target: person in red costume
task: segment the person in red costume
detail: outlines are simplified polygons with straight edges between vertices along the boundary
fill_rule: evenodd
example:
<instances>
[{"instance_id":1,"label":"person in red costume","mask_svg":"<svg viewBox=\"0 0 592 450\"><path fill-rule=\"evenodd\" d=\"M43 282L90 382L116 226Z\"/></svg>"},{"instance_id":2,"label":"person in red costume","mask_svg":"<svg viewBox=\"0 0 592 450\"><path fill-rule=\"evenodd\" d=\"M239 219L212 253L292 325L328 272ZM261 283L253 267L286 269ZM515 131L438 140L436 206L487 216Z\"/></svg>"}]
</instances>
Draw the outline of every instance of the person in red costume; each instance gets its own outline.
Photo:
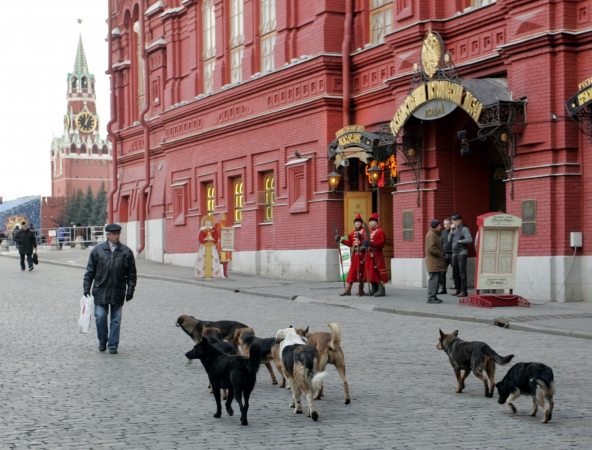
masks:
<instances>
[{"instance_id":1,"label":"person in red costume","mask_svg":"<svg viewBox=\"0 0 592 450\"><path fill-rule=\"evenodd\" d=\"M378 223L378 213L374 212L369 219L370 229L370 239L363 242L363 246L367 247L367 254L365 268L365 281L371 283L371 288L370 295L377 297L385 296L385 283L388 281L387 276L383 251L386 241L386 235Z\"/></svg>"},{"instance_id":2,"label":"person in red costume","mask_svg":"<svg viewBox=\"0 0 592 450\"><path fill-rule=\"evenodd\" d=\"M357 214L354 220L355 229L350 233L347 240L340 237L342 236L336 236L336 241L352 248L351 254L352 253L350 269L346 281L346 286L344 292L339 295L342 296L350 296L353 283L359 282L358 296L362 296L365 295L363 290L364 284L364 258L366 254L365 249L362 245L366 235L363 225L363 220L360 214Z\"/></svg>"}]
</instances>

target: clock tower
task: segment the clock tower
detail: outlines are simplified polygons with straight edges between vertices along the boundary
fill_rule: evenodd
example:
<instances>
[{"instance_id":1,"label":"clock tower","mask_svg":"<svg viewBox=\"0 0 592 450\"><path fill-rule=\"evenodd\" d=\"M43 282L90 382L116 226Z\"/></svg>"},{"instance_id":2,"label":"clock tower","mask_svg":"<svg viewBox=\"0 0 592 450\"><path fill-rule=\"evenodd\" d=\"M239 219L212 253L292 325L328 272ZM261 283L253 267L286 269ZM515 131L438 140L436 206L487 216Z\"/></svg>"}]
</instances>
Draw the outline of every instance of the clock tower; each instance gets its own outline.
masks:
<instances>
[{"instance_id":1,"label":"clock tower","mask_svg":"<svg viewBox=\"0 0 592 450\"><path fill-rule=\"evenodd\" d=\"M71 195L80 188L85 194L89 185L95 195L103 182L105 190L110 191L111 161L111 146L107 139L101 139L99 132L99 118L96 108L96 85L95 76L89 72L81 36L80 35L77 49L73 72L67 75L67 109L64 115L63 125L64 129L62 137L54 137L51 146L52 196L58 197Z\"/></svg>"}]
</instances>

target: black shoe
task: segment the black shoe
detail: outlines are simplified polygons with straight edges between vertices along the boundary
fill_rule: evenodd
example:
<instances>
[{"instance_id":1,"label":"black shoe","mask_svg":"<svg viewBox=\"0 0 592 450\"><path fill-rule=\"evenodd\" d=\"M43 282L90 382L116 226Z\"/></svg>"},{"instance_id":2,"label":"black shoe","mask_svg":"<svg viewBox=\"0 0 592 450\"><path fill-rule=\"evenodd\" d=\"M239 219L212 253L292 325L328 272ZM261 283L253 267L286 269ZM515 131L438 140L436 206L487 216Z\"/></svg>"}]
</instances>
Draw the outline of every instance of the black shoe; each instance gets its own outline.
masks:
<instances>
[{"instance_id":1,"label":"black shoe","mask_svg":"<svg viewBox=\"0 0 592 450\"><path fill-rule=\"evenodd\" d=\"M447 291L445 290L441 290L441 291L436 294L447 294Z\"/></svg>"},{"instance_id":2,"label":"black shoe","mask_svg":"<svg viewBox=\"0 0 592 450\"><path fill-rule=\"evenodd\" d=\"M99 351L101 352L105 352L106 350L106 344L100 344L99 347Z\"/></svg>"},{"instance_id":3,"label":"black shoe","mask_svg":"<svg viewBox=\"0 0 592 450\"><path fill-rule=\"evenodd\" d=\"M437 297L435 297L435 299L437 302L438 303L442 303L443 301Z\"/></svg>"},{"instance_id":4,"label":"black shoe","mask_svg":"<svg viewBox=\"0 0 592 450\"><path fill-rule=\"evenodd\" d=\"M21 271L25 271L25 267L23 267L22 266Z\"/></svg>"},{"instance_id":5,"label":"black shoe","mask_svg":"<svg viewBox=\"0 0 592 450\"><path fill-rule=\"evenodd\" d=\"M429 298L427 301L428 304L435 304L442 303L442 300L440 300L434 297L435 298Z\"/></svg>"},{"instance_id":6,"label":"black shoe","mask_svg":"<svg viewBox=\"0 0 592 450\"><path fill-rule=\"evenodd\" d=\"M117 348L109 348L109 353L112 354L117 354L118 352Z\"/></svg>"},{"instance_id":7,"label":"black shoe","mask_svg":"<svg viewBox=\"0 0 592 450\"><path fill-rule=\"evenodd\" d=\"M32 271L34 268L34 266L30 266L32 267L29 267L29 271Z\"/></svg>"}]
</instances>

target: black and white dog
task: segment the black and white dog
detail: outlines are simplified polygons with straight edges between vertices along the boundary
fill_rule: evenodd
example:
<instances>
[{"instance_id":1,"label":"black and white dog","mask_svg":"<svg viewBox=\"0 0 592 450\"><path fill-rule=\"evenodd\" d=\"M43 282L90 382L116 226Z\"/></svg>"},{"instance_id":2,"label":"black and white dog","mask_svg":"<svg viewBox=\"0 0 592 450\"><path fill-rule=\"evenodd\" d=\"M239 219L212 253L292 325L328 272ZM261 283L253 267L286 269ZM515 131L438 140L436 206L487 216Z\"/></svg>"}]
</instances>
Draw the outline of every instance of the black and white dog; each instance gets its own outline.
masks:
<instances>
[{"instance_id":1,"label":"black and white dog","mask_svg":"<svg viewBox=\"0 0 592 450\"><path fill-rule=\"evenodd\" d=\"M498 403L502 404L506 403L515 414L516 409L512 402L522 394L528 394L532 396L533 402L533 408L529 416L535 416L539 405L544 411L544 417L542 422L546 423L551 420L554 404L553 397L555 393L555 388L554 377L552 369L544 364L540 363L518 363L510 369L501 382L496 383L499 396ZM545 398L548 403L548 408L545 408Z\"/></svg>"},{"instance_id":2,"label":"black and white dog","mask_svg":"<svg viewBox=\"0 0 592 450\"><path fill-rule=\"evenodd\" d=\"M314 404L314 398L316 394L322 387L326 372L319 372L319 355L316 348L306 344L305 340L298 334L294 328L287 328L276 333L276 340L280 345L280 355L285 376L289 380L292 391L293 397L290 407L295 407L294 413L302 414L301 396L303 392L306 395L308 403L308 408L306 412L306 416L311 417L314 421L318 421L318 413Z\"/></svg>"}]
</instances>

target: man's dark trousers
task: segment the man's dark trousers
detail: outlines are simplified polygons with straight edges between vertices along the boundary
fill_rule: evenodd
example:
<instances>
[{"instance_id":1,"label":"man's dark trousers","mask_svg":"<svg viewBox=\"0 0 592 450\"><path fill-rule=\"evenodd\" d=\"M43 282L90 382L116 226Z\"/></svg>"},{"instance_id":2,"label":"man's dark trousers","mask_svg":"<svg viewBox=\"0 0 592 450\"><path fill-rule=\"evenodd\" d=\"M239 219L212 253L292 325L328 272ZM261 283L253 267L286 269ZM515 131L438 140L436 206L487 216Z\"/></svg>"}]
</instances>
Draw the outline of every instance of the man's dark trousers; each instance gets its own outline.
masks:
<instances>
[{"instance_id":1,"label":"man's dark trousers","mask_svg":"<svg viewBox=\"0 0 592 450\"><path fill-rule=\"evenodd\" d=\"M453 274L454 281L457 294L458 293L467 293L467 272L466 268L468 255L466 254L453 254L452 260Z\"/></svg>"},{"instance_id":2,"label":"man's dark trousers","mask_svg":"<svg viewBox=\"0 0 592 450\"><path fill-rule=\"evenodd\" d=\"M448 266L451 265L452 259L452 253L445 253L446 269L446 271L440 273L439 288L441 291L445 293L447 289L446 284L446 278Z\"/></svg>"},{"instance_id":3,"label":"man's dark trousers","mask_svg":"<svg viewBox=\"0 0 592 450\"><path fill-rule=\"evenodd\" d=\"M30 268L33 266L33 262L32 253L30 254L20 254L20 261L21 269L24 270L25 268L25 257L26 255L28 267Z\"/></svg>"}]
</instances>

